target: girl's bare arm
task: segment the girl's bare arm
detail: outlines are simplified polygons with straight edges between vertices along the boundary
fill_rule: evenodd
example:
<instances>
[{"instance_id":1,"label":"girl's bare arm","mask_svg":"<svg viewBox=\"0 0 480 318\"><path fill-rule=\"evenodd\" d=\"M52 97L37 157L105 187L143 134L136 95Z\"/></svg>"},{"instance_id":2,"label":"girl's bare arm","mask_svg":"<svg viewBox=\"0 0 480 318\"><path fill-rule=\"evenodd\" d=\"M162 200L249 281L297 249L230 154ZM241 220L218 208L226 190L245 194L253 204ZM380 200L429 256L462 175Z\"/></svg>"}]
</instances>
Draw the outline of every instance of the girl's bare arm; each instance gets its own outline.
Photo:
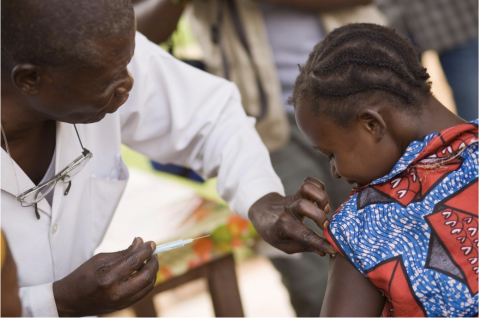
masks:
<instances>
[{"instance_id":1,"label":"girl's bare arm","mask_svg":"<svg viewBox=\"0 0 480 318\"><path fill-rule=\"evenodd\" d=\"M364 276L345 258L338 253L330 260L327 289L320 316L323 317L380 317L385 303L385 298L368 279Z\"/></svg>"}]
</instances>

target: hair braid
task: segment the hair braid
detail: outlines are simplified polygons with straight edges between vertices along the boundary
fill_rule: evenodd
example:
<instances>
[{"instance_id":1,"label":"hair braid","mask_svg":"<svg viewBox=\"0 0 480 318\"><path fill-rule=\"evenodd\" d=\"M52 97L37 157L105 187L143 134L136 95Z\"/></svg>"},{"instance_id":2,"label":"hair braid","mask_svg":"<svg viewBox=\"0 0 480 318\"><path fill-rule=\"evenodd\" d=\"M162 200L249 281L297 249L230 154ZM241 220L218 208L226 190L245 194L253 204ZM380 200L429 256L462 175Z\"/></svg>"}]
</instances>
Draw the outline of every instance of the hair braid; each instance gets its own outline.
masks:
<instances>
[{"instance_id":1,"label":"hair braid","mask_svg":"<svg viewBox=\"0 0 480 318\"><path fill-rule=\"evenodd\" d=\"M427 81L430 77L418 58L418 50L406 39L400 36L392 29L373 24L361 23L363 24L350 24L332 31L322 42L318 43L310 54L306 64L300 67L300 74L296 79L293 95L290 100L294 104L301 99L310 102L314 111L330 114L342 125L347 125L357 112L355 106L364 94L382 93L398 107L414 112L419 110L421 104L431 93L431 83Z\"/></svg>"}]
</instances>

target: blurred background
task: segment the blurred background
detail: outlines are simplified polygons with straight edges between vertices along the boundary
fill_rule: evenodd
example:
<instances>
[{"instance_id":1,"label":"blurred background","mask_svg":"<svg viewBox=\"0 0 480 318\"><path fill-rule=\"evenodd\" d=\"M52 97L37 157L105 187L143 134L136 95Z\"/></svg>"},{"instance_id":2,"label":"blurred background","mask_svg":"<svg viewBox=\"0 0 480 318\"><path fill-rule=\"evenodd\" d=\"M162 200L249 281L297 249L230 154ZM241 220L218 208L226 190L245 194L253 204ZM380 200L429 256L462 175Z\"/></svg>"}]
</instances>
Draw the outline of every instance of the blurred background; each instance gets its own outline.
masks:
<instances>
[{"instance_id":1,"label":"blurred background","mask_svg":"<svg viewBox=\"0 0 480 318\"><path fill-rule=\"evenodd\" d=\"M287 119L285 126L287 137L269 135L258 128L271 153L274 168L281 178L288 194L292 194L306 176L314 176L325 182L334 209L348 196L348 186L330 178L328 164L318 154L302 153L304 141L298 136L291 108L286 102L298 71L297 64L303 64L314 45L323 38L329 29L350 21L371 22L390 25L414 42L421 51L419 58L431 77L433 94L447 108L469 121L478 117L478 0L422 0L332 1L286 1L134 0L139 31L178 58L193 66L234 81L239 87L245 104L258 106L251 108L245 105L247 113L262 121L261 110L265 102L270 109L279 109ZM161 254L157 286L150 298L136 306L107 316L157 315L170 317L230 315L290 317L319 315L325 287L328 259L314 254L289 256L274 250L261 241L251 225L232 214L216 194L214 180L205 181L188 168L150 162L140 154L124 147L123 156L130 169L131 178L114 219L98 252L120 249L134 235L160 243L179 238L189 238L209 234L209 238L198 240L192 246ZM133 209L144 215L141 223L133 224L127 213ZM223 271L236 274L238 287L224 276L217 274ZM214 268L212 264L232 256L236 265L224 263ZM254 96L248 96L249 85L253 85ZM248 75L243 76L241 68L250 70ZM293 161L292 156L301 157L301 161ZM343 10L341 15L336 15L336 10ZM234 287L222 291L225 285ZM166 198L158 193L169 193Z\"/></svg>"}]
</instances>

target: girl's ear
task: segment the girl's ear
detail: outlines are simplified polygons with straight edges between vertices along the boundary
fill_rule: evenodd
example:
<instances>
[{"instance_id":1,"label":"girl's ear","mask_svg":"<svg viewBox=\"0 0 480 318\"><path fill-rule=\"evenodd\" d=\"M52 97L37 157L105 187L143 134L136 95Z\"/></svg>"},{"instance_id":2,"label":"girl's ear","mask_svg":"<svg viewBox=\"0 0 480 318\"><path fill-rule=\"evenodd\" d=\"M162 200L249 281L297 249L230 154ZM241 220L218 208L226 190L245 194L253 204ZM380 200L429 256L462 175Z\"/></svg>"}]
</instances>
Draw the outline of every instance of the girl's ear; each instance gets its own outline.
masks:
<instances>
[{"instance_id":1,"label":"girl's ear","mask_svg":"<svg viewBox=\"0 0 480 318\"><path fill-rule=\"evenodd\" d=\"M377 111L370 109L362 109L358 115L360 123L365 130L373 136L376 141L380 141L384 136L386 132L386 124L383 118Z\"/></svg>"}]
</instances>

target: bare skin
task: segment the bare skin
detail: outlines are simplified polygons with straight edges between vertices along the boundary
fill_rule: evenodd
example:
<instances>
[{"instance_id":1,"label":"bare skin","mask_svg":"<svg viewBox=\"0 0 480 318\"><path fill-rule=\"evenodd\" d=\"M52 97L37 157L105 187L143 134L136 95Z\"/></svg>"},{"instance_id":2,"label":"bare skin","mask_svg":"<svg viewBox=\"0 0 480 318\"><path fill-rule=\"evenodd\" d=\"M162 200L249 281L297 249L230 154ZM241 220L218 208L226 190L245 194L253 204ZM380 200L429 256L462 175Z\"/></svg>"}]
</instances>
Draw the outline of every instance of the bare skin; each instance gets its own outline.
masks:
<instances>
[{"instance_id":1,"label":"bare skin","mask_svg":"<svg viewBox=\"0 0 480 318\"><path fill-rule=\"evenodd\" d=\"M403 154L410 143L414 140L422 137L465 122L465 121L452 113L432 96L421 106L422 111L418 114L411 114L385 102L380 98L374 96L360 106L360 110L350 127L345 128L338 125L330 118L326 118L326 115L317 115L313 112L308 103L301 102L296 105L295 112L297 123L300 129L315 149L330 159L332 175L337 178L343 178L351 183L362 185L368 184L374 180L387 174Z\"/></svg>"},{"instance_id":2,"label":"bare skin","mask_svg":"<svg viewBox=\"0 0 480 318\"><path fill-rule=\"evenodd\" d=\"M322 317L380 317L386 300L380 291L364 276L343 256L338 254L330 259L327 288L320 315Z\"/></svg>"},{"instance_id":3,"label":"bare skin","mask_svg":"<svg viewBox=\"0 0 480 318\"><path fill-rule=\"evenodd\" d=\"M327 214L330 213L330 207L328 203L328 197L322 182L309 176L294 196L284 197L276 193L269 194L257 201L249 210L249 218L257 230L264 240L279 249L289 254L301 252L315 252L323 257L326 253L333 254L337 251L331 246L329 242L315 232L304 225L303 221L305 217L312 219L323 230L328 224Z\"/></svg>"},{"instance_id":4,"label":"bare skin","mask_svg":"<svg viewBox=\"0 0 480 318\"><path fill-rule=\"evenodd\" d=\"M186 6L174 4L169 0L133 0L137 22L137 27L138 31L145 35L151 42L160 43L166 41L176 29L179 20ZM371 0L262 0L257 2L267 2L280 4L300 8L315 10L330 10L339 9L354 5L362 5L371 3Z\"/></svg>"},{"instance_id":5,"label":"bare skin","mask_svg":"<svg viewBox=\"0 0 480 318\"><path fill-rule=\"evenodd\" d=\"M141 238L136 238L130 247L126 250L113 253L105 253L97 254L66 277L53 283L53 290L59 316L90 316L114 312L129 307L141 299L153 289L156 279L156 274L159 268L158 259L152 253L156 247L154 242L144 243Z\"/></svg>"},{"instance_id":6,"label":"bare skin","mask_svg":"<svg viewBox=\"0 0 480 318\"><path fill-rule=\"evenodd\" d=\"M55 148L55 121L61 121L71 123L87 123L99 121L108 113L116 111L128 98L128 93L133 85L133 79L126 68L128 63L133 55L134 47L134 30L130 35L117 43L106 43L98 49L103 50L104 64L96 69L87 68L67 71L26 63L16 65L10 72L2 71L2 125L8 141L11 156L34 183L38 183L46 173ZM5 143L2 137L2 148L6 150ZM114 59L114 64L108 61Z\"/></svg>"},{"instance_id":7,"label":"bare skin","mask_svg":"<svg viewBox=\"0 0 480 318\"><path fill-rule=\"evenodd\" d=\"M466 122L451 112L432 96L420 106L422 110L418 113L413 114L406 111L402 111L375 95L358 106L360 110L349 127L345 128L338 125L332 119L325 115L318 115L313 112L309 104L302 101L295 106L295 113L298 126L313 146L330 159L332 175L337 178L344 178L350 183L356 183L361 186L368 184L378 178L389 173L411 142L433 132L434 133ZM329 277L327 287L327 293L322 308L321 316L380 316L385 299L366 277L361 274L353 265L342 256L338 255L330 262Z\"/></svg>"}]
</instances>

